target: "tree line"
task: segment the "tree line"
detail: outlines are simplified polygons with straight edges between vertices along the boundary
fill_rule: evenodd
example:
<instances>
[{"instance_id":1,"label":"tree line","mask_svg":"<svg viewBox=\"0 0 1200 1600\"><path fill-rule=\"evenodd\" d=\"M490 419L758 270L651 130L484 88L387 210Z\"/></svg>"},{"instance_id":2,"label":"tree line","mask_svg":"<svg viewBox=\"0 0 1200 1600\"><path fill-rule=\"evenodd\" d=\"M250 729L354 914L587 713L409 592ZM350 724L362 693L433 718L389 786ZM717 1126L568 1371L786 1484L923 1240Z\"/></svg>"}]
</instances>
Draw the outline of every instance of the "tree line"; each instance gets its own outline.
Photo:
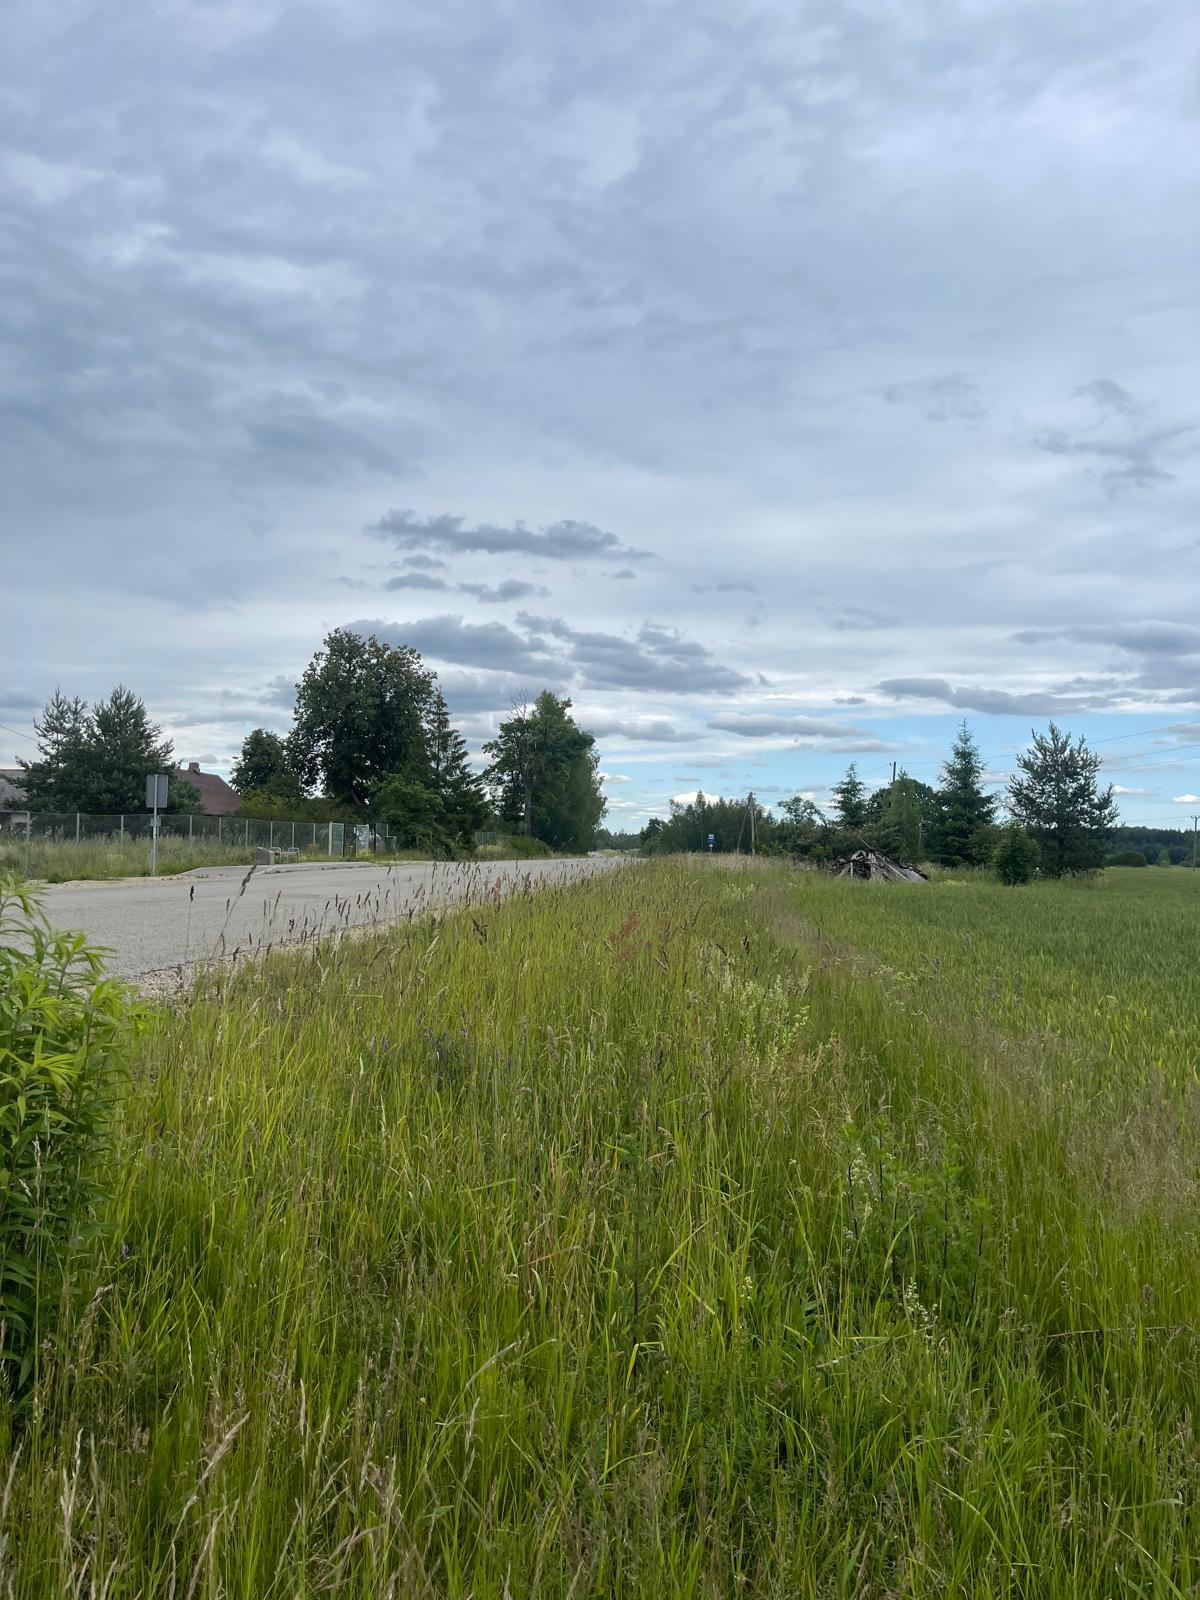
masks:
<instances>
[{"instance_id":1,"label":"tree line","mask_svg":"<svg viewBox=\"0 0 1200 1600\"><path fill-rule=\"evenodd\" d=\"M870 792L853 763L831 791L831 817L800 793L783 802L778 816L754 802L756 849L823 863L871 847L907 863L933 862L950 867L993 867L1004 881L1025 882L1036 870L1053 877L1092 871L1104 864L1117 806L1111 786L1099 788L1100 757L1052 723L1045 733L1033 732L1030 748L1020 755L1006 791L1007 822L998 822L999 800L983 787L983 761L966 721L962 722L935 788L899 771L890 785ZM652 818L640 835L642 848L649 854L706 850L729 851L747 847L750 800L705 797L701 792L690 802L673 804L668 818Z\"/></svg>"},{"instance_id":2,"label":"tree line","mask_svg":"<svg viewBox=\"0 0 1200 1600\"><path fill-rule=\"evenodd\" d=\"M260 727L247 734L231 776L244 815L385 823L403 842L447 852L470 845L481 829L517 833L557 851L590 849L604 809L594 738L571 717L571 701L548 690L515 706L483 749L488 763L479 774L472 768L466 741L454 726L436 676L414 650L338 628L327 636L298 681L291 726L285 737ZM173 748L135 693L121 685L95 707L57 691L35 726L40 759L21 763L28 807L45 812L133 813L143 809L145 775L165 770L169 778L168 810L196 811L200 796L175 770Z\"/></svg>"}]
</instances>

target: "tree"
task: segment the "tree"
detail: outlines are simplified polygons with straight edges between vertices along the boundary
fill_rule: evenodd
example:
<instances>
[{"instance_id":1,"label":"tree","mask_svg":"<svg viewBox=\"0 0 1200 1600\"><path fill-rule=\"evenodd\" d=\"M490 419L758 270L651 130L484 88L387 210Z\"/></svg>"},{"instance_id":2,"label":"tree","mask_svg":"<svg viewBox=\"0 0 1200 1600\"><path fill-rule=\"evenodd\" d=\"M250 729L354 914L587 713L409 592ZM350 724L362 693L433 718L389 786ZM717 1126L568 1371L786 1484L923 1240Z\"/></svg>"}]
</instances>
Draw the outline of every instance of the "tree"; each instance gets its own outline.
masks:
<instances>
[{"instance_id":1,"label":"tree","mask_svg":"<svg viewBox=\"0 0 1200 1600\"><path fill-rule=\"evenodd\" d=\"M831 791L839 824L843 829L858 830L863 827L867 814L866 789L857 772L856 764L852 762L841 781Z\"/></svg>"},{"instance_id":2,"label":"tree","mask_svg":"<svg viewBox=\"0 0 1200 1600\"><path fill-rule=\"evenodd\" d=\"M330 799L366 809L383 781L398 776L428 785L430 777L425 728L434 688L434 676L423 667L418 652L406 646L388 646L374 636L367 637L339 628L328 635L298 683L294 725L287 743L288 758L302 783L312 787L319 783Z\"/></svg>"},{"instance_id":3,"label":"tree","mask_svg":"<svg viewBox=\"0 0 1200 1600\"><path fill-rule=\"evenodd\" d=\"M922 832L922 817L915 781L902 771L889 787L878 832L879 845L884 851L903 862L915 862L921 854Z\"/></svg>"},{"instance_id":4,"label":"tree","mask_svg":"<svg viewBox=\"0 0 1200 1600\"><path fill-rule=\"evenodd\" d=\"M1082 736L1073 744L1070 736L1051 722L1046 735L1032 734L1032 747L1016 759L1019 772L1010 779L1008 789L1009 805L1015 819L1023 824L1040 846L1042 870L1051 877L1097 870L1103 863L1108 836L1116 814L1116 802L1111 785L1101 792L1097 787L1102 758L1088 750Z\"/></svg>"},{"instance_id":5,"label":"tree","mask_svg":"<svg viewBox=\"0 0 1200 1600\"><path fill-rule=\"evenodd\" d=\"M435 687L428 715L426 732L432 788L440 800L442 825L450 837L468 846L488 815L481 778L471 769L466 741L452 726L447 705L440 689Z\"/></svg>"},{"instance_id":6,"label":"tree","mask_svg":"<svg viewBox=\"0 0 1200 1600\"><path fill-rule=\"evenodd\" d=\"M785 853L803 858L821 857L826 853L828 844L826 819L812 800L800 794L795 794L781 804L782 818L776 823L772 838L773 847Z\"/></svg>"},{"instance_id":7,"label":"tree","mask_svg":"<svg viewBox=\"0 0 1200 1600\"><path fill-rule=\"evenodd\" d=\"M42 760L23 765L31 810L115 814L144 811L146 776L165 771L168 776L168 811L194 810L199 804L198 792L175 771L171 742L163 737L161 729L151 721L143 700L120 684L89 710L78 697L69 700L57 690L36 727Z\"/></svg>"},{"instance_id":8,"label":"tree","mask_svg":"<svg viewBox=\"0 0 1200 1600\"><path fill-rule=\"evenodd\" d=\"M231 775L232 786L240 795L257 794L297 800L301 797L301 786L289 764L287 747L283 738L265 729L258 728L251 731L243 742L241 753Z\"/></svg>"},{"instance_id":9,"label":"tree","mask_svg":"<svg viewBox=\"0 0 1200 1600\"><path fill-rule=\"evenodd\" d=\"M144 810L146 775L165 771L168 776L168 811L193 810L200 800L195 789L180 779L175 771L172 744L151 721L143 700L119 684L106 699L93 706L92 733L88 751L89 777L87 810L109 814Z\"/></svg>"},{"instance_id":10,"label":"tree","mask_svg":"<svg viewBox=\"0 0 1200 1600\"><path fill-rule=\"evenodd\" d=\"M1039 850L1038 844L1017 821L1012 820L1003 828L992 857L992 864L1001 883L1012 886L1026 883L1032 878L1038 862Z\"/></svg>"},{"instance_id":11,"label":"tree","mask_svg":"<svg viewBox=\"0 0 1200 1600\"><path fill-rule=\"evenodd\" d=\"M372 801L372 816L391 824L401 843L432 850L443 855L453 855L453 844L442 799L435 789L416 780L400 776L395 776L384 781L376 791Z\"/></svg>"},{"instance_id":12,"label":"tree","mask_svg":"<svg viewBox=\"0 0 1200 1600\"><path fill-rule=\"evenodd\" d=\"M994 845L992 834L996 799L984 792L981 782L983 766L977 745L964 718L955 739L950 755L941 770L937 848L937 859L944 865L983 865L989 858Z\"/></svg>"},{"instance_id":13,"label":"tree","mask_svg":"<svg viewBox=\"0 0 1200 1600\"><path fill-rule=\"evenodd\" d=\"M506 824L559 850L584 850L590 848L606 804L600 787L594 737L577 726L570 714L571 700L543 690L532 707L522 702L500 726L496 739L483 746L491 760L483 779L490 786L497 811Z\"/></svg>"},{"instance_id":14,"label":"tree","mask_svg":"<svg viewBox=\"0 0 1200 1600\"><path fill-rule=\"evenodd\" d=\"M73 812L88 809L86 804L89 775L88 748L92 733L91 717L85 701L78 697L68 699L58 688L44 709L41 720L34 723L40 758L33 762L19 761L24 774L23 784L28 806L32 811Z\"/></svg>"},{"instance_id":15,"label":"tree","mask_svg":"<svg viewBox=\"0 0 1200 1600\"><path fill-rule=\"evenodd\" d=\"M1141 851L1131 849L1129 850L1117 851L1109 855L1106 862L1106 866L1118 866L1140 868L1145 868L1147 864L1146 858Z\"/></svg>"}]
</instances>

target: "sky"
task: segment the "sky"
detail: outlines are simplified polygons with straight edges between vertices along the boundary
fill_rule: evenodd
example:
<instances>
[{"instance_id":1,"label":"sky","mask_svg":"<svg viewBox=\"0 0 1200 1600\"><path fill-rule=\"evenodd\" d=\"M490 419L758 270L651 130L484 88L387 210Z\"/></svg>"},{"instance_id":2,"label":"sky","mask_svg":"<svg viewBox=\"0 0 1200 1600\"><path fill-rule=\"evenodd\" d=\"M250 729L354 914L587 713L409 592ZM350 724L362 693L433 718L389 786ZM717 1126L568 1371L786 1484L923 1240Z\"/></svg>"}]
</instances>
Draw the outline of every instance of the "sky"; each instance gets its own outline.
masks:
<instances>
[{"instance_id":1,"label":"sky","mask_svg":"<svg viewBox=\"0 0 1200 1600\"><path fill-rule=\"evenodd\" d=\"M633 828L693 792L824 799L850 760L875 785L898 766L930 782L965 716L996 786L1049 717L1096 744L1129 822L1187 825L1200 804L1200 402L1196 390L1200 264L1200 13L1191 0L616 0L441 0L437 6L366 0L6 0L0 105L0 766L34 754L32 719L56 687L95 700L120 680L142 695L183 759L226 772L251 727L287 728L294 682L331 628L352 626L422 651L475 753L516 698L553 687L597 736L612 828Z\"/></svg>"}]
</instances>

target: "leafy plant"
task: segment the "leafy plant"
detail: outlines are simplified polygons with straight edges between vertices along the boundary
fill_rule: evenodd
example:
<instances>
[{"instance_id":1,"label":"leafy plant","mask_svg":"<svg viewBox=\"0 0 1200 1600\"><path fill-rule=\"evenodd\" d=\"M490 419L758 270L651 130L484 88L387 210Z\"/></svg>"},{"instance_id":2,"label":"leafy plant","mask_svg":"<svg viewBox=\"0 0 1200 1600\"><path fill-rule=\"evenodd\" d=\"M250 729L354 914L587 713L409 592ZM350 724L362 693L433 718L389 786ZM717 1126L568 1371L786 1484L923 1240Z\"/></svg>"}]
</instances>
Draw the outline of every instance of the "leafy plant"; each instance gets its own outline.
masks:
<instances>
[{"instance_id":1,"label":"leafy plant","mask_svg":"<svg viewBox=\"0 0 1200 1600\"><path fill-rule=\"evenodd\" d=\"M1038 844L1017 821L1012 821L1003 828L992 858L993 867L1001 883L1012 886L1029 882L1037 866L1040 853Z\"/></svg>"},{"instance_id":2,"label":"leafy plant","mask_svg":"<svg viewBox=\"0 0 1200 1600\"><path fill-rule=\"evenodd\" d=\"M9 878L0 878L0 1358L17 1388L27 1380L51 1309L57 1304L63 1253L89 1230L94 1218L111 1111L123 1076L124 1042L141 1018L122 984L102 976L102 955L80 935L52 929L34 894Z\"/></svg>"}]
</instances>

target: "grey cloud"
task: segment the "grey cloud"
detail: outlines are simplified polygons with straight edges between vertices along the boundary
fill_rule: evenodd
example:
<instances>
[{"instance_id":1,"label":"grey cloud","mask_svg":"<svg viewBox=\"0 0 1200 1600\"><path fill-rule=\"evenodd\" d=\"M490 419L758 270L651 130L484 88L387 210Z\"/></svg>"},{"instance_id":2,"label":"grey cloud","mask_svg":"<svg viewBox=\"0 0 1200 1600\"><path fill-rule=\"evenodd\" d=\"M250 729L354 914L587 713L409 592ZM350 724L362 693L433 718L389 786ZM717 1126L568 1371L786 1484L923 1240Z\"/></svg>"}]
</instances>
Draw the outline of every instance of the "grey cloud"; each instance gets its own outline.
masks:
<instances>
[{"instance_id":1,"label":"grey cloud","mask_svg":"<svg viewBox=\"0 0 1200 1600\"><path fill-rule=\"evenodd\" d=\"M1126 415L1136 414L1140 409L1129 392L1113 380L1102 377L1090 381L1077 387L1075 391L1077 396L1089 398L1093 400L1104 409Z\"/></svg>"},{"instance_id":2,"label":"grey cloud","mask_svg":"<svg viewBox=\"0 0 1200 1600\"><path fill-rule=\"evenodd\" d=\"M269 705L290 709L294 706L296 693L296 681L285 675L277 675L264 686L263 697Z\"/></svg>"},{"instance_id":3,"label":"grey cloud","mask_svg":"<svg viewBox=\"0 0 1200 1600\"><path fill-rule=\"evenodd\" d=\"M854 726L836 723L805 715L782 713L732 713L723 713L709 719L707 725L711 729L729 732L748 738L760 738L786 736L804 740L827 741L875 737L866 730Z\"/></svg>"},{"instance_id":4,"label":"grey cloud","mask_svg":"<svg viewBox=\"0 0 1200 1600\"><path fill-rule=\"evenodd\" d=\"M438 681L452 714L456 716L483 713L503 713L530 690L525 680L512 674L492 671L474 672L451 668L443 668L438 671Z\"/></svg>"},{"instance_id":5,"label":"grey cloud","mask_svg":"<svg viewBox=\"0 0 1200 1600\"><path fill-rule=\"evenodd\" d=\"M615 580L633 580L636 576L635 572L629 568L624 568L609 573L608 576Z\"/></svg>"},{"instance_id":6,"label":"grey cloud","mask_svg":"<svg viewBox=\"0 0 1200 1600\"><path fill-rule=\"evenodd\" d=\"M584 521L564 520L533 531L520 521L508 526L481 524L466 526L463 517L447 513L423 517L407 510L390 512L367 531L404 549L438 549L453 553L521 554L560 561L610 558L647 559L648 553L624 545L612 534Z\"/></svg>"},{"instance_id":7,"label":"grey cloud","mask_svg":"<svg viewBox=\"0 0 1200 1600\"><path fill-rule=\"evenodd\" d=\"M1073 642L1107 645L1133 654L1172 656L1186 656L1200 653L1200 628L1192 625L1154 621L1146 621L1109 625L1077 625L1048 629L1025 629L1012 634L1012 638L1020 643L1037 644L1059 638Z\"/></svg>"},{"instance_id":8,"label":"grey cloud","mask_svg":"<svg viewBox=\"0 0 1200 1600\"><path fill-rule=\"evenodd\" d=\"M406 590L447 591L452 587L446 580L425 572L416 571L391 577L383 586L388 591Z\"/></svg>"},{"instance_id":9,"label":"grey cloud","mask_svg":"<svg viewBox=\"0 0 1200 1600\"><path fill-rule=\"evenodd\" d=\"M1051 692L1018 693L974 687L953 688L945 679L929 678L902 678L883 681L876 685L877 691L896 699L934 699L958 708L977 711L985 714L1052 715L1072 710L1097 708L1105 702L1093 696L1062 695Z\"/></svg>"},{"instance_id":10,"label":"grey cloud","mask_svg":"<svg viewBox=\"0 0 1200 1600\"><path fill-rule=\"evenodd\" d=\"M840 632L874 631L891 628L898 625L898 618L867 608L852 606L845 606L839 611L832 623L833 628Z\"/></svg>"},{"instance_id":11,"label":"grey cloud","mask_svg":"<svg viewBox=\"0 0 1200 1600\"><path fill-rule=\"evenodd\" d=\"M531 673L540 677L548 672L561 673L561 665L538 648L539 641L525 639L502 623L472 624L455 615L439 615L405 623L376 619L362 619L346 624L347 629L365 635L373 635L389 645L411 647L425 656L454 664Z\"/></svg>"},{"instance_id":12,"label":"grey cloud","mask_svg":"<svg viewBox=\"0 0 1200 1600\"><path fill-rule=\"evenodd\" d=\"M398 449L394 432L392 445L386 446L365 432L341 420L300 411L284 411L246 424L252 455L269 468L272 476L282 473L305 482L337 482L343 480L348 469L395 475L411 462L415 454L415 441L409 449Z\"/></svg>"},{"instance_id":13,"label":"grey cloud","mask_svg":"<svg viewBox=\"0 0 1200 1600\"><path fill-rule=\"evenodd\" d=\"M599 736L618 737L633 741L666 744L688 742L695 736L691 733L680 729L666 719L655 717L628 717L599 712L589 713L580 709L578 716L580 724Z\"/></svg>"},{"instance_id":14,"label":"grey cloud","mask_svg":"<svg viewBox=\"0 0 1200 1600\"><path fill-rule=\"evenodd\" d=\"M1174 480L1175 475L1158 465L1155 456L1163 448L1196 431L1191 425L1162 429L1124 439L1083 438L1071 436L1061 429L1049 428L1036 435L1033 442L1038 449L1055 456L1113 459L1124 463L1103 474L1103 480L1110 493L1129 486L1151 488Z\"/></svg>"},{"instance_id":15,"label":"grey cloud","mask_svg":"<svg viewBox=\"0 0 1200 1600\"><path fill-rule=\"evenodd\" d=\"M553 636L567 646L570 662L585 687L628 688L673 693L729 692L749 686L752 679L715 661L706 647L661 624L644 623L634 638L596 631L574 629L560 619L520 613L516 619L524 627Z\"/></svg>"},{"instance_id":16,"label":"grey cloud","mask_svg":"<svg viewBox=\"0 0 1200 1600\"><path fill-rule=\"evenodd\" d=\"M403 558L402 564L407 568L428 571L447 569L448 563L442 559L423 554L411 554Z\"/></svg>"},{"instance_id":17,"label":"grey cloud","mask_svg":"<svg viewBox=\"0 0 1200 1600\"><path fill-rule=\"evenodd\" d=\"M958 373L951 373L938 377L894 383L884 388L882 394L889 404L916 407L928 421L941 422L953 419L972 421L985 417L986 411L976 382Z\"/></svg>"},{"instance_id":18,"label":"grey cloud","mask_svg":"<svg viewBox=\"0 0 1200 1600\"><path fill-rule=\"evenodd\" d=\"M473 596L484 603L499 603L517 600L548 593L544 586L520 580L508 579L492 587L484 583L461 583L457 585L458 590Z\"/></svg>"}]
</instances>

